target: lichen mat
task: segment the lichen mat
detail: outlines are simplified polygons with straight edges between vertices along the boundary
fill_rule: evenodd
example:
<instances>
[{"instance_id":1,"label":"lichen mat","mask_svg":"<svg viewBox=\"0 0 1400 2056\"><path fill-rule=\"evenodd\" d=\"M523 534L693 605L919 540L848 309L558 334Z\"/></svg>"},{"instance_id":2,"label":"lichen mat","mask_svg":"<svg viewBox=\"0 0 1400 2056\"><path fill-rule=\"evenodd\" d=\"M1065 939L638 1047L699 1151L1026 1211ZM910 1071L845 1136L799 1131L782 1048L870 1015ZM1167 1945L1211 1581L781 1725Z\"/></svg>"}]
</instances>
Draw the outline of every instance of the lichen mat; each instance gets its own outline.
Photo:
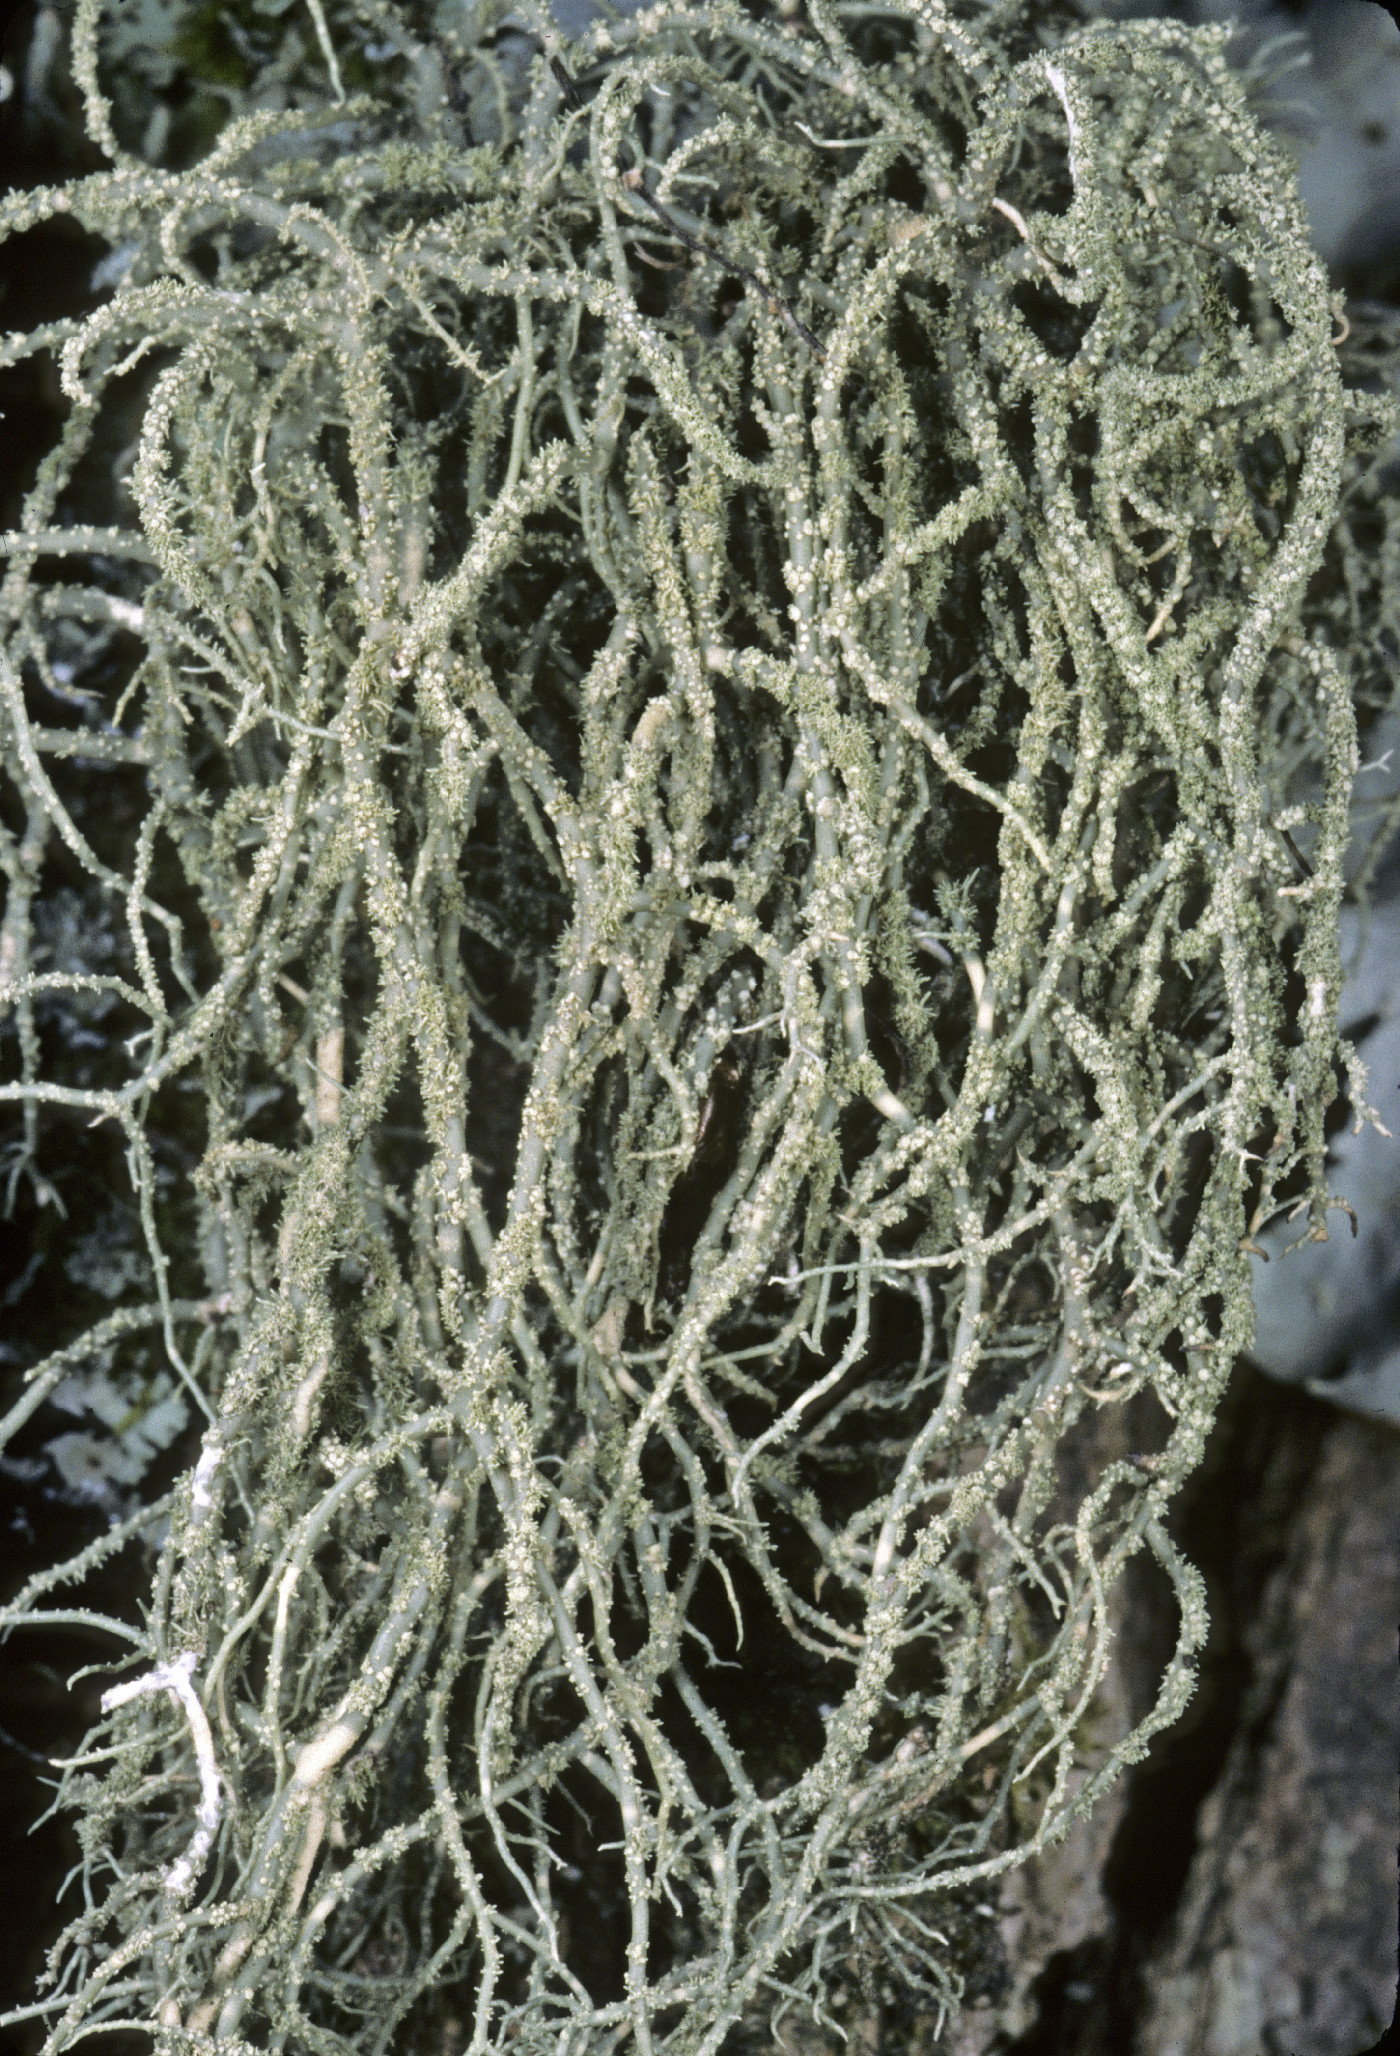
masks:
<instances>
[{"instance_id":1,"label":"lichen mat","mask_svg":"<svg viewBox=\"0 0 1400 2056\"><path fill-rule=\"evenodd\" d=\"M81 0L72 45L90 135L114 168L2 203L11 236L62 212L122 251L123 275L90 315L3 344L58 355L69 414L5 545L3 702L9 1183L37 1177L46 1120L62 1108L121 1127L154 1288L32 1370L9 1435L86 1351L163 1351L202 1427L181 1480L5 1610L10 1630L77 1618L112 1637L104 1715L57 1795L80 1823L84 1901L25 2006L54 2051L137 2026L163 2051L715 2056L894 1993L954 2014L1001 1874L1058 1836L1185 1706L1206 1621L1200 1582L1162 1527L1251 1325L1249 1238L1285 1206L1324 1231L1324 1111L1352 1059L1336 1035L1337 927L1357 720L1335 649L1304 615L1353 457L1387 412L1343 384L1331 300L1290 182L1210 33L943 5L657 6L568 42L530 0L430 21L404 6L311 4L290 104L233 119L198 163L163 171L122 147L97 0ZM1146 1549L1177 1590L1180 1628L1154 1707L1082 1772L1116 1579ZM44 970L29 922L59 845L113 910L122 974ZM124 1077L82 1087L46 1064L35 1009L101 990L128 1024ZM121 695L78 728L41 725L59 625L129 646ZM1150 1460L1108 1462L1067 1498L1056 1455L1104 1409L1133 1404L1160 1429ZM90 527L63 512L114 410L140 449ZM93 848L70 794L138 767L122 860ZM81 1575L127 1547L148 1566L129 1620L83 1609ZM202 1161L177 1189L153 1157L150 1127L196 1105Z\"/></svg>"}]
</instances>

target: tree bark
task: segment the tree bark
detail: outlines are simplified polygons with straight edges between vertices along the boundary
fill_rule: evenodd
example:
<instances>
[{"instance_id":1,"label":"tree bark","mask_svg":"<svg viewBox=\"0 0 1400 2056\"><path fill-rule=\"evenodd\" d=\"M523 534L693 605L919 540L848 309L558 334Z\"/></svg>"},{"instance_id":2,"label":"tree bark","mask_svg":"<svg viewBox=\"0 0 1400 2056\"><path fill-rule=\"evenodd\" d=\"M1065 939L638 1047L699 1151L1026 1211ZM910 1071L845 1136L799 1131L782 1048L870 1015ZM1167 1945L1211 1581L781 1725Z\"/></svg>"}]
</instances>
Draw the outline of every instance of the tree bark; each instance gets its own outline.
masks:
<instances>
[{"instance_id":1,"label":"tree bark","mask_svg":"<svg viewBox=\"0 0 1400 2056\"><path fill-rule=\"evenodd\" d=\"M950 2056L1331 2056L1363 2056L1389 2027L1396 2007L1400 1732L1400 1432L1338 1411L1245 1367L1203 1467L1179 1504L1172 1527L1207 1575L1213 1623L1197 1696L1181 1725L1158 1737L1147 1759L1073 1838L1006 1882L1000 1900L1010 1988L970 2008L950 2042ZM1120 1643L1105 1693L1106 1719L1127 1721L1150 1688L1156 1655L1170 1626L1159 1593L1138 1576L1120 1594Z\"/></svg>"}]
</instances>

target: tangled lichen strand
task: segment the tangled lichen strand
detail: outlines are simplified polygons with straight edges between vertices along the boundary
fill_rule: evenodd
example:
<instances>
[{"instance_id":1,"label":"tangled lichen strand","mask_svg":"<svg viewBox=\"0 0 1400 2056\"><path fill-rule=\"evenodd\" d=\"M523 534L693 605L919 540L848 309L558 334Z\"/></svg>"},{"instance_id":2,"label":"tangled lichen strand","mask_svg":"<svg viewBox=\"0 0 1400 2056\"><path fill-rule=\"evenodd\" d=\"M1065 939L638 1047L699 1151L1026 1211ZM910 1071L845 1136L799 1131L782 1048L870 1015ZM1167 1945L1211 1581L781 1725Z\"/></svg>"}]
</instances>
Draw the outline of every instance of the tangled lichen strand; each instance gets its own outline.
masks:
<instances>
[{"instance_id":1,"label":"tangled lichen strand","mask_svg":"<svg viewBox=\"0 0 1400 2056\"><path fill-rule=\"evenodd\" d=\"M1328 296L1287 178L1220 59L1221 37L1159 22L1091 29L938 5L656 6L567 44L533 5L427 22L386 4L314 8L291 109L235 119L202 163L168 174L124 153L102 87L98 0L81 0L74 65L112 171L3 203L9 234L64 211L130 259L108 302L5 351L58 350L71 413L6 545L5 763L13 797L2 957L16 1054L14 1175L37 1176L45 1105L122 1124L158 1295L112 1318L154 1327L208 1421L191 1474L102 1546L161 1537L128 1675L61 1794L80 1817L87 1893L36 2008L55 2051L124 2020L171 2048L381 2052L442 2033L475 2051L712 2053L755 2007L829 2011L869 1982L957 2005L957 1896L1043 1847L1183 1706L1205 1621L1200 1583L1160 1525L1251 1325L1247 1241L1287 1194L1324 1223L1323 1110L1335 1087L1336 924L1355 724L1333 651L1297 624L1334 515L1348 429ZM141 639L121 700L82 737L82 774L143 765L146 809L123 871L98 857L64 805L72 731L39 723L59 623L97 621ZM1144 1545L1176 1585L1181 1631L1154 1710L1085 1779L1075 1752L1107 1655L1107 1594ZM35 969L29 911L57 837L110 899L131 940L122 979ZM87 1088L45 1077L34 1009L58 988L114 991L137 1027L125 1083ZM207 1126L186 1249L163 1246L147 1124L181 1083L196 1083ZM1151 1462L1110 1464L1067 1504L1054 1459L1082 1420L1151 1390L1164 1432ZM64 500L104 417L136 413L135 523L65 529ZM778 1648L790 1665L765 1733L728 1679L767 1676ZM32 1582L4 1617L34 1621L77 1566ZM46 1390L112 1323L34 1374Z\"/></svg>"}]
</instances>

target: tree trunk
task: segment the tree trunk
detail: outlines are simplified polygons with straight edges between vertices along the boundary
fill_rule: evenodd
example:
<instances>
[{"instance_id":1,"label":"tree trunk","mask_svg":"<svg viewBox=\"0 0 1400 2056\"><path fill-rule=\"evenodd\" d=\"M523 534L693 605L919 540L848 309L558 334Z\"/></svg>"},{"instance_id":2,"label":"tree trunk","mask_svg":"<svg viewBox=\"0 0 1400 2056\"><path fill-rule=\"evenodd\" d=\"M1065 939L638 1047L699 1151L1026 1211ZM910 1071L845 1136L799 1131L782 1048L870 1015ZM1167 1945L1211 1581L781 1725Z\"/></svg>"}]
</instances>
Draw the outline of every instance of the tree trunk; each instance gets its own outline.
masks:
<instances>
[{"instance_id":1,"label":"tree trunk","mask_svg":"<svg viewBox=\"0 0 1400 2056\"><path fill-rule=\"evenodd\" d=\"M1001 1900L1010 1985L1003 1997L972 2005L950 2044L952 2056L1338 2056L1369 2051L1390 2023L1396 2002L1400 1568L1400 1432L1329 1408L1244 1368L1203 1468L1184 1495L1172 1527L1208 1577L1213 1626L1197 1696L1180 1726L1159 1736L1147 1760L1076 1836L1006 1883ZM1104 1696L1112 1720L1126 1720L1149 1689L1157 1648L1171 1630L1160 1592L1143 1574L1123 1587L1120 1644Z\"/></svg>"}]
</instances>

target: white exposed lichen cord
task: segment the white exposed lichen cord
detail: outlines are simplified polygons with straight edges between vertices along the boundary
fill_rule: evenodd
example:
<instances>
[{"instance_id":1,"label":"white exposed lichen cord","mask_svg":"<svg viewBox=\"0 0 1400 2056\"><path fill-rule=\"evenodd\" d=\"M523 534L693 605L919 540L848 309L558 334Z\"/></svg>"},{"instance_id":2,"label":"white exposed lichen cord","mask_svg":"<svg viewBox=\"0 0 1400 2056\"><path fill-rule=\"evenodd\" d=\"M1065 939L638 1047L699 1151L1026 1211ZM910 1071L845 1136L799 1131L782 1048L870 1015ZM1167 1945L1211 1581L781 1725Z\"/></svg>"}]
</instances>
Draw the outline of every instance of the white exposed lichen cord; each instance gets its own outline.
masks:
<instances>
[{"instance_id":1,"label":"white exposed lichen cord","mask_svg":"<svg viewBox=\"0 0 1400 2056\"><path fill-rule=\"evenodd\" d=\"M177 1902L189 1897L202 1871L220 1822L222 1807L220 1781L210 1725L192 1683L198 1658L196 1652L190 1651L134 1680L109 1688L102 1696L102 1710L105 1715L138 1698L162 1692L169 1692L181 1706L189 1725L198 1769L201 1796L196 1815L196 1831L185 1854L167 1871L164 1881L165 1891Z\"/></svg>"}]
</instances>

